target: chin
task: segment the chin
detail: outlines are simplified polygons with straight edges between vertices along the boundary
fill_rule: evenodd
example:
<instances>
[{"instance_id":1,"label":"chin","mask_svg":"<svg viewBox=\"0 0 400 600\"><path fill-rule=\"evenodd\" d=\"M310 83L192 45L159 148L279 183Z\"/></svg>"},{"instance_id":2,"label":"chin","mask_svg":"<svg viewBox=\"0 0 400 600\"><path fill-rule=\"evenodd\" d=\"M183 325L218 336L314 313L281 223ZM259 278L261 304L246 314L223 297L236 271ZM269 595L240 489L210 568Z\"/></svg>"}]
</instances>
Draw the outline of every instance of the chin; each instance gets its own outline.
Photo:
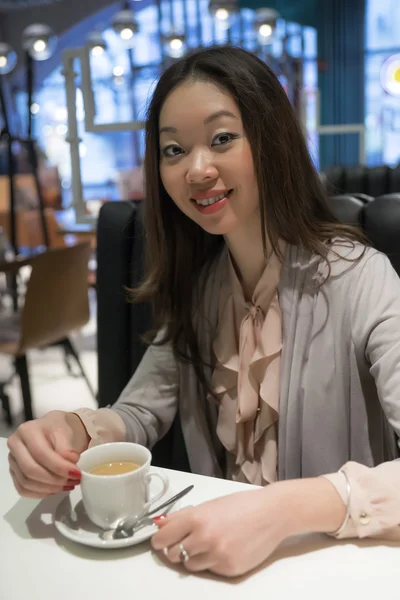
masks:
<instances>
[{"instance_id":1,"label":"chin","mask_svg":"<svg viewBox=\"0 0 400 600\"><path fill-rule=\"evenodd\" d=\"M199 223L203 230L212 235L220 235L224 236L229 234L233 231L238 227L238 223L226 222L228 221L224 219L217 223Z\"/></svg>"}]
</instances>

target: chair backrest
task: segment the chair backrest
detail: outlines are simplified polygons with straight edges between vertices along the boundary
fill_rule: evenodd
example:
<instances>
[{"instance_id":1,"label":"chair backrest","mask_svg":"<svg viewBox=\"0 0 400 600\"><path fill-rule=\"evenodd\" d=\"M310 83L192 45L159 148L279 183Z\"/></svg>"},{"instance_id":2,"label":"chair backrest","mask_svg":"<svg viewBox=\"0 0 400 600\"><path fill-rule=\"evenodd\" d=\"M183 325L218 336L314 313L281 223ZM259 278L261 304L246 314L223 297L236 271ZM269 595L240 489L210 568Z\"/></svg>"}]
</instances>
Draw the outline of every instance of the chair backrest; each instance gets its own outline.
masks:
<instances>
[{"instance_id":1,"label":"chair backrest","mask_svg":"<svg viewBox=\"0 0 400 600\"><path fill-rule=\"evenodd\" d=\"M343 190L346 194L350 194L354 192L361 192L365 190L366 170L365 166L357 165L344 169L344 190Z\"/></svg>"},{"instance_id":2,"label":"chair backrest","mask_svg":"<svg viewBox=\"0 0 400 600\"><path fill-rule=\"evenodd\" d=\"M143 247L144 235L141 216L141 202L127 201L106 203L100 210L97 231L97 304L98 380L98 400L100 408L114 403L135 371L146 349L141 337L151 326L151 310L148 303L137 304L129 303L125 287L136 287L143 276ZM178 412L168 433L152 449L153 458L152 463L157 466L186 471L190 470Z\"/></svg>"},{"instance_id":3,"label":"chair backrest","mask_svg":"<svg viewBox=\"0 0 400 600\"><path fill-rule=\"evenodd\" d=\"M388 192L391 193L400 193L400 163L398 166L390 171L389 178L389 188Z\"/></svg>"},{"instance_id":4,"label":"chair backrest","mask_svg":"<svg viewBox=\"0 0 400 600\"><path fill-rule=\"evenodd\" d=\"M38 209L28 210L20 209L15 212L16 219L17 235L17 245L20 250L34 249L44 245L44 240L41 221L40 214ZM48 230L50 247L55 248L63 247L67 245L73 245L67 243L67 237L59 233L60 226L57 222L54 209L50 208L46 208L44 212ZM0 224L4 229L9 241L11 237L9 212L0 212Z\"/></svg>"},{"instance_id":5,"label":"chair backrest","mask_svg":"<svg viewBox=\"0 0 400 600\"><path fill-rule=\"evenodd\" d=\"M373 167L366 169L366 184L364 190L358 190L367 194L373 197L377 197L384 194L388 193L389 189L389 178L391 170L387 165L381 165L379 166Z\"/></svg>"},{"instance_id":6,"label":"chair backrest","mask_svg":"<svg viewBox=\"0 0 400 600\"><path fill-rule=\"evenodd\" d=\"M21 316L21 337L19 353L54 342L66 336L72 331L85 325L89 319L88 284L88 263L90 255L90 244L84 243L74 246L46 251L36 256L32 262L32 269L26 292L25 300Z\"/></svg>"},{"instance_id":7,"label":"chair backrest","mask_svg":"<svg viewBox=\"0 0 400 600\"><path fill-rule=\"evenodd\" d=\"M364 211L364 231L373 246L388 256L398 274L400 275L400 193L395 194L390 194L378 197L372 202L366 205Z\"/></svg>"},{"instance_id":8,"label":"chair backrest","mask_svg":"<svg viewBox=\"0 0 400 600\"><path fill-rule=\"evenodd\" d=\"M365 204L362 200L349 195L339 195L335 196L329 197L329 202L331 209L336 217L343 223L347 225L351 225L361 227L363 220L363 212Z\"/></svg>"},{"instance_id":9,"label":"chair backrest","mask_svg":"<svg viewBox=\"0 0 400 600\"><path fill-rule=\"evenodd\" d=\"M106 406L115 402L138 365L141 355L136 361L132 356L141 346L138 334L133 331L131 325L133 312L139 308L129 303L126 289L132 285L132 272L137 208L136 203L128 201L106 203L100 209L97 227L97 334L98 356L98 396L99 406Z\"/></svg>"},{"instance_id":10,"label":"chair backrest","mask_svg":"<svg viewBox=\"0 0 400 600\"><path fill-rule=\"evenodd\" d=\"M361 193L376 197L393 192L400 193L400 166L393 169L386 165L382 165L375 167L368 167L357 165L344 167L338 166L333 166L327 169L325 173L325 184L327 192L331 195L338 194L346 194Z\"/></svg>"}]
</instances>

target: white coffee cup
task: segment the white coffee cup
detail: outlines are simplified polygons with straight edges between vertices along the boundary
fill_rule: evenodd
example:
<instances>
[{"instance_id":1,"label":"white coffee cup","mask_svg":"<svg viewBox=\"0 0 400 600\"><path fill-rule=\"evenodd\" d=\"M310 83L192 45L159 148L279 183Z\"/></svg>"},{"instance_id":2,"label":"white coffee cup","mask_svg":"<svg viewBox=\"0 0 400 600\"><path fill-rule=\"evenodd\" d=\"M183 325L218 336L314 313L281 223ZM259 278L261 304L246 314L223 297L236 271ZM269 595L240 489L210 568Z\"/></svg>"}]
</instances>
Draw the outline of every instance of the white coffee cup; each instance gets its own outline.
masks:
<instances>
[{"instance_id":1,"label":"white coffee cup","mask_svg":"<svg viewBox=\"0 0 400 600\"><path fill-rule=\"evenodd\" d=\"M81 488L83 503L87 514L91 521L104 529L113 529L122 518L140 516L167 491L169 484L168 477L162 473L149 473L152 456L148 449L138 444L123 442L113 442L91 448L82 453L78 465L82 473ZM116 461L129 461L141 466L137 469L118 475L96 475L89 473L98 465ZM162 482L162 491L149 499L149 485L152 477L158 477Z\"/></svg>"}]
</instances>

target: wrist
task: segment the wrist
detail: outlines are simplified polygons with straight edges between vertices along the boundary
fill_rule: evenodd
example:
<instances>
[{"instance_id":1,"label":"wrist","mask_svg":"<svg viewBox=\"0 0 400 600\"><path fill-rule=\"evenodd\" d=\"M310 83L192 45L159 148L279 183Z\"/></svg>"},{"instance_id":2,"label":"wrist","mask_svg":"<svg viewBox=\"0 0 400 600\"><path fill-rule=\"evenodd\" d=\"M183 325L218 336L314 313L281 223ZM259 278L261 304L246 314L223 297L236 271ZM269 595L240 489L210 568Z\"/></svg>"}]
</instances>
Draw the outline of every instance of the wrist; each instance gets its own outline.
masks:
<instances>
[{"instance_id":1,"label":"wrist","mask_svg":"<svg viewBox=\"0 0 400 600\"><path fill-rule=\"evenodd\" d=\"M288 531L287 536L305 533L332 533L340 528L346 516L346 507L334 486L326 479L322 477L283 481L274 485L279 496L279 501L285 516L286 526Z\"/></svg>"},{"instance_id":2,"label":"wrist","mask_svg":"<svg viewBox=\"0 0 400 600\"><path fill-rule=\"evenodd\" d=\"M67 423L71 428L73 432L73 441L74 449L80 454L84 451L88 449L89 445L91 439L87 431L85 426L79 416L74 413L66 412L64 415Z\"/></svg>"}]
</instances>

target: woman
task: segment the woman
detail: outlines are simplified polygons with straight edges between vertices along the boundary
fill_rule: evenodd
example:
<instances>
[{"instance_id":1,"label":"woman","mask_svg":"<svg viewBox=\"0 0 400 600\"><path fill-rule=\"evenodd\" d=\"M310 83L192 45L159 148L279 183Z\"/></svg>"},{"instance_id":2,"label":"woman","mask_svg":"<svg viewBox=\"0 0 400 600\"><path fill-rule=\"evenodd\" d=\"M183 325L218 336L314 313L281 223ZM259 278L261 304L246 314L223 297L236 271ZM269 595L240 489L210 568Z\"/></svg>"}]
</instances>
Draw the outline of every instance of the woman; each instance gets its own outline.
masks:
<instances>
[{"instance_id":1,"label":"woman","mask_svg":"<svg viewBox=\"0 0 400 600\"><path fill-rule=\"evenodd\" d=\"M397 456L395 433L400 434L400 282L386 257L364 245L360 233L337 222L329 211L323 191L289 101L273 73L262 61L241 49L219 47L196 52L173 65L162 75L151 101L146 129L146 185L147 276L135 297L153 302L156 337L117 403L110 409L52 412L41 419L24 424L9 438L10 470L18 491L24 496L39 497L78 485L80 474L76 466L80 453L91 444L128 439L150 447L168 431L179 408L190 465L194 472L230 478L263 486L172 514L160 523L152 544L173 562L183 561L189 571L209 570L229 576L245 573L262 563L286 536L308 531L326 532L341 537L382 535L396 537L400 520L400 463L390 460Z\"/></svg>"}]
</instances>

